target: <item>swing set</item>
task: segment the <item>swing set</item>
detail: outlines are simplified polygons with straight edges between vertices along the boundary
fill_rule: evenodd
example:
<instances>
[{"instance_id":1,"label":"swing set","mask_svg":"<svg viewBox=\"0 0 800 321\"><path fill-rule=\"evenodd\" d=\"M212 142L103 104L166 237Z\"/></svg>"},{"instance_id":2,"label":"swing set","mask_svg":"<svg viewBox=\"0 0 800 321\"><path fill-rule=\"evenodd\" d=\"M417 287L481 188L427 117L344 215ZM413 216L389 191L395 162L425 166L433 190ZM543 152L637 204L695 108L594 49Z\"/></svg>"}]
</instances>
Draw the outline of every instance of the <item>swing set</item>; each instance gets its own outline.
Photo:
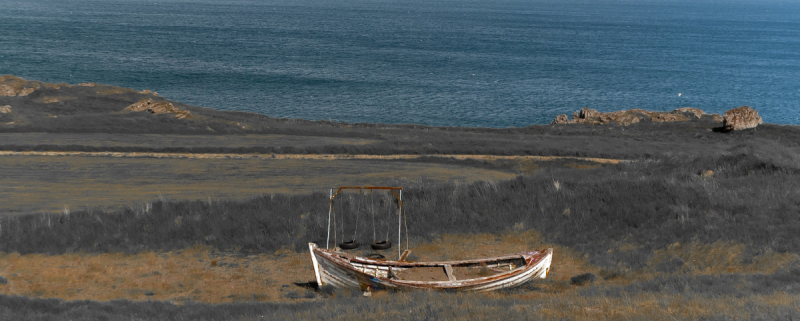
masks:
<instances>
[{"instance_id":1,"label":"swing set","mask_svg":"<svg viewBox=\"0 0 800 321\"><path fill-rule=\"evenodd\" d=\"M405 224L405 213L403 209L402 187L372 187L346 186L330 190L327 243L324 249L310 241L309 248L318 287L329 285L336 287L359 289L368 294L373 290L388 289L436 289L450 291L489 291L518 286L531 280L546 277L552 261L552 248L542 249L486 258L462 260L415 262L407 260L410 254L408 233L406 225L406 248L401 253L401 229ZM357 238L359 234L359 224L368 225L359 217L365 212L372 211L373 242L370 246L375 250L388 249L392 247L390 240L390 224L394 210L392 202L396 205L398 226L397 233L398 261L388 260L376 252L363 256L344 252L360 247ZM376 218L386 223L386 233L379 237L375 225ZM356 222L350 239L345 236L345 215L349 223ZM330 249L331 223L333 223L334 248ZM381 197L376 211L375 194ZM336 209L339 209L339 224L337 224ZM344 197L346 190L351 190L348 197ZM390 195L394 195L394 202L388 200ZM364 190L369 191L370 195L364 195ZM359 190L356 196L353 190ZM381 256L375 258L370 255Z\"/></svg>"},{"instance_id":2,"label":"swing set","mask_svg":"<svg viewBox=\"0 0 800 321\"><path fill-rule=\"evenodd\" d=\"M359 195L363 195L364 190L369 191L370 211L372 218L373 241L369 246L374 250L386 250L392 248L392 243L389 238L389 234L388 221L386 224L386 229L385 238L379 241L375 226L375 190L382 191L388 190L395 198L397 206L398 224L397 244L398 250L398 257L401 257L401 228L404 222L405 214L402 207L402 187L364 186L343 186L336 189L330 189L329 213L328 222L328 233L326 243L326 249L330 247L331 229L331 222L333 222L333 232L334 243L341 249L356 249L361 245L358 241L359 213L362 208L361 203L364 197L359 197L356 208L353 212L355 215L355 226L353 229L353 237L348 240L346 238L344 228L344 213L340 214L341 228L337 229L336 211L335 200L337 196L344 195L344 190L359 190ZM342 212L344 208L343 197L340 197L339 205ZM406 227L406 250L408 250L408 232ZM342 242L338 242L337 231L340 232Z\"/></svg>"}]
</instances>

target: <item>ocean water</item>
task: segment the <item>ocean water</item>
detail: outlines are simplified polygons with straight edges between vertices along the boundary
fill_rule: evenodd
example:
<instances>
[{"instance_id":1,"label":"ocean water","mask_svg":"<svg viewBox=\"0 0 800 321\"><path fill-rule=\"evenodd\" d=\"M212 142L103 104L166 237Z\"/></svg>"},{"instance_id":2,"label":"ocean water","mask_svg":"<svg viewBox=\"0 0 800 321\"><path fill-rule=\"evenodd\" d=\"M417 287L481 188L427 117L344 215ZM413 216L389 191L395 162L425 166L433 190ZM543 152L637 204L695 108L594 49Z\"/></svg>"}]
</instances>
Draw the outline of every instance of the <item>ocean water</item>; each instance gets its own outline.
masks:
<instances>
[{"instance_id":1,"label":"ocean water","mask_svg":"<svg viewBox=\"0 0 800 321\"><path fill-rule=\"evenodd\" d=\"M276 117L455 126L507 127L549 123L557 114L569 114L584 107L607 111L635 108L664 111L689 106L717 113L746 104L757 109L767 123L800 124L800 1L767 0L658 0L423 0L0 0L0 73L49 82L93 82L153 90L170 99L216 109L258 112Z\"/></svg>"}]
</instances>

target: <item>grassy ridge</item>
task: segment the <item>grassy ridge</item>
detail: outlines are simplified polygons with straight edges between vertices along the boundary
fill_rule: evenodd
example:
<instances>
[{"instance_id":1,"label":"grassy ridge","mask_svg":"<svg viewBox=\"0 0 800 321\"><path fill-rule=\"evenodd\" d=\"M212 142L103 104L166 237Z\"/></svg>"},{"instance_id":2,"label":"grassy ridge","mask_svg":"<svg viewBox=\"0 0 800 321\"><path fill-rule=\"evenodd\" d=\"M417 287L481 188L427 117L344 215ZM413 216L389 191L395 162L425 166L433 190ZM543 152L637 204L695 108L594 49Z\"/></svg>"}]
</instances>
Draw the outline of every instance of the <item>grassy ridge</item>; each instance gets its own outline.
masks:
<instances>
[{"instance_id":1,"label":"grassy ridge","mask_svg":"<svg viewBox=\"0 0 800 321\"><path fill-rule=\"evenodd\" d=\"M794 217L800 210L800 170L784 165L792 163L791 159L763 159L747 151L710 158L686 158L644 159L629 163L588 169L553 169L495 184L443 185L405 183L404 198L409 230L413 237L430 239L441 233L475 233L508 231L513 227L538 230L551 242L574 248L589 255L591 263L610 268L635 269L646 263L654 251L675 243L709 243L731 241L747 245L750 258L767 248L773 251L798 253L800 224ZM267 195L245 201L159 201L111 213L85 211L66 214L24 215L0 219L0 251L21 253L83 251L131 251L181 248L200 243L223 249L267 252L288 246L301 250L308 241L324 241L326 236L328 204L326 194L317 193L309 195ZM369 220L361 217L358 239L370 241L372 232ZM344 234L353 234L355 217L340 214L339 227L348 226ZM366 206L364 199L344 197L340 209ZM634 245L623 251L616 250L622 241ZM714 178L703 178L698 173L714 170Z\"/></svg>"}]
</instances>

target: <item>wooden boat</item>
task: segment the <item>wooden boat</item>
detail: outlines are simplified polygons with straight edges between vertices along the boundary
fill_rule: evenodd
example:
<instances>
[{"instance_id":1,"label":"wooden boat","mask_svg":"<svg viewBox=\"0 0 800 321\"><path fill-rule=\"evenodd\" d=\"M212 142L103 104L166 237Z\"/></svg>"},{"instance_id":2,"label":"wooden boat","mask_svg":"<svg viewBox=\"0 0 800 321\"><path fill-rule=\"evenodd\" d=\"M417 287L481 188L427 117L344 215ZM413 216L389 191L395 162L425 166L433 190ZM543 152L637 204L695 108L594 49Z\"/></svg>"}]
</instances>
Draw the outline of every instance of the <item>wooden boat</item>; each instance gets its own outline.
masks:
<instances>
[{"instance_id":1,"label":"wooden boat","mask_svg":"<svg viewBox=\"0 0 800 321\"><path fill-rule=\"evenodd\" d=\"M374 259L352 255L336 249L331 250L319 248L315 243L308 243L318 285L322 286L330 284L336 287L359 288L364 291L390 289L430 289L460 291L490 291L517 286L537 278L546 278L552 259L552 248L535 251L482 259L434 262L407 262L402 259L398 261ZM411 252L407 250L404 256Z\"/></svg>"},{"instance_id":2,"label":"wooden boat","mask_svg":"<svg viewBox=\"0 0 800 321\"><path fill-rule=\"evenodd\" d=\"M431 262L408 262L406 259L410 252L408 248L408 236L406 231L406 249L401 255L401 216L405 214L402 209L402 187L358 187L348 186L338 188L335 194L331 188L328 222L328 241L324 249L313 243L308 243L318 287L329 285L336 287L357 288L366 291L388 289L430 289L460 291L490 291L517 286L538 278L545 278L548 274L552 259L552 248L488 258L467 260ZM334 198L344 189L358 189L360 195L362 189L373 190L388 190L396 197L398 226L397 232L398 260L377 259L359 256L347 253L339 247L329 248L332 220L336 231L336 218L333 203ZM340 243L342 247L348 247L353 240ZM336 233L334 233L334 244L336 244Z\"/></svg>"}]
</instances>

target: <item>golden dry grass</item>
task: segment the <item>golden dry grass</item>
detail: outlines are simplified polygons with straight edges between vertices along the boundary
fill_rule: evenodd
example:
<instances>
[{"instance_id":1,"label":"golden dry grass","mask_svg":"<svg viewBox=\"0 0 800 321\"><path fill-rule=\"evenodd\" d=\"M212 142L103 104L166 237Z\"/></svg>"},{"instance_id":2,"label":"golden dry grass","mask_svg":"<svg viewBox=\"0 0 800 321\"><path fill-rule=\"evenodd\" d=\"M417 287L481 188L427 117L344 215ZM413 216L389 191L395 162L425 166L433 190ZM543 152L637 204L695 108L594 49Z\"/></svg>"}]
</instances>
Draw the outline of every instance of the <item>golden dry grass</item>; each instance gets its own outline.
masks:
<instances>
[{"instance_id":1,"label":"golden dry grass","mask_svg":"<svg viewBox=\"0 0 800 321\"><path fill-rule=\"evenodd\" d=\"M0 289L1 294L46 298L60 298L66 300L88 300L105 301L117 299L142 300L161 300L179 303L194 301L209 303L221 303L239 301L284 301L285 291L298 290L294 283L305 283L315 280L308 253L299 253L286 249L270 254L244 256L216 253L209 247L197 246L177 252L144 252L132 255L116 253L101 254L77 253L60 255L0 253L0 273L8 277L10 283ZM542 244L540 235L535 230L502 234L444 235L435 241L412 245L413 253L423 260L466 259L501 255L547 247L554 247L555 255L549 278L562 283L577 274L599 271L570 249L550 244ZM554 290L563 290L563 283L545 286Z\"/></svg>"},{"instance_id":2,"label":"golden dry grass","mask_svg":"<svg viewBox=\"0 0 800 321\"><path fill-rule=\"evenodd\" d=\"M298 289L293 283L313 282L314 275L309 254L283 249L270 254L244 256L218 253L207 247L197 245L182 251L172 252L144 252L136 254L109 253L105 254L77 253L60 255L0 253L0 273L9 278L9 284L0 288L1 294L45 298L58 298L66 300L88 300L105 301L117 299L142 300L160 300L180 303L191 301L210 303L222 303L238 301L285 301L285 291ZM477 257L504 254L531 249L541 239L535 231L499 235L488 234L472 235L444 235L441 239L414 247L415 253L424 259L441 258L448 259ZM550 276L564 281L577 271L589 270L589 266L568 249L556 248L558 255L553 262L559 266Z\"/></svg>"},{"instance_id":3,"label":"golden dry grass","mask_svg":"<svg viewBox=\"0 0 800 321\"><path fill-rule=\"evenodd\" d=\"M60 255L0 253L0 272L9 278L9 284L0 289L2 294L71 300L95 300L102 301L118 299L145 300L149 299L182 302L190 300L211 303L221 303L241 300L282 301L284 288L295 283L310 282L314 277L307 253L299 253L286 249L270 254L244 256L218 253L209 248L197 245L182 251L172 252L144 252L134 255L115 253L102 254L76 253ZM554 248L553 264L548 279L553 280L541 286L549 293L567 291L565 284L571 277L585 273L600 274L601 269L590 264L577 251L561 246L543 243L539 233L531 230L499 234L444 235L430 242L421 242L410 246L420 261L465 259L496 256L547 247ZM774 273L799 260L796 254L765 253L748 264L740 264L740 258L743 245L719 242L712 244L673 245L666 249L657 250L650 266L677 255L692 263L680 273L686 275L738 273ZM647 269L633 272L619 278L595 281L599 285L623 285L652 278L664 274ZM522 297L538 297L543 293L528 293ZM695 266L707 266L701 270Z\"/></svg>"},{"instance_id":4,"label":"golden dry grass","mask_svg":"<svg viewBox=\"0 0 800 321\"><path fill-rule=\"evenodd\" d=\"M118 253L49 255L41 254L20 255L15 253L0 255L0 271L9 278L8 284L0 288L1 294L45 298L58 298L66 300L88 300L105 301L117 299L170 301L177 303L192 301L211 303L221 303L239 301L279 301L282 297L282 285L307 281L309 274L313 279L313 269L309 263L308 254L289 251L279 251L270 255L239 256L231 254L220 254L212 252L210 248L197 246L178 252L153 252L149 251L131 255Z\"/></svg>"},{"instance_id":5,"label":"golden dry grass","mask_svg":"<svg viewBox=\"0 0 800 321\"><path fill-rule=\"evenodd\" d=\"M93 254L85 253L58 255L0 253L0 273L8 278L8 284L0 287L0 293L7 295L21 295L31 297L105 301L117 299L170 301L179 304L192 301L216 304L241 301L296 302L307 300L326 300L319 296L286 298L290 292L305 291L294 284L312 282L314 277L308 253L284 249L268 254L243 256L232 253L219 253L210 248L197 245L177 252L144 252L137 254ZM538 291L448 294L434 295L434 306L451 303L461 305L471 302L496 302L467 307L471 318L485 319L513 311L546 319L602 320L609 319L688 319L711 318L739 319L756 309L797 309L800 305L800 296L779 291L772 294L739 296L735 293L718 296L707 296L689 293L662 293L658 292L624 293L619 296L583 295L580 287L568 284L571 277L585 273L601 273L600 269L588 263L585 258L572 249L543 242L540 233L519 226L514 230L498 234L447 234L429 242L416 242L410 246L419 260L461 259L500 255L539 248L554 247L554 257L551 271L546 280L538 281ZM677 272L682 275L700 275L710 273L772 273L798 259L796 255L788 254L764 253L751 263L742 265L737 261L744 246L740 244L719 242L710 244L675 245L656 251L650 265L675 256L714 267L705 269L690 268ZM425 314L420 294L377 292L369 299L376 308L376 315L393 316L398 308L419 306ZM664 274L646 269L608 280L598 279L592 286L609 289L649 279ZM616 250L629 250L639 248L636 244L620 242ZM293 316L302 318L305 312L300 311Z\"/></svg>"},{"instance_id":6,"label":"golden dry grass","mask_svg":"<svg viewBox=\"0 0 800 321\"><path fill-rule=\"evenodd\" d=\"M729 273L757 273L770 274L787 269L794 263L800 260L800 256L794 253L778 253L768 250L752 259L749 264L743 264L745 245L740 243L719 241L711 244L706 244L695 242L686 244L674 243L664 249L656 250L653 257L648 264L651 268L659 263L677 259L685 263L679 272L694 275L717 275Z\"/></svg>"},{"instance_id":7,"label":"golden dry grass","mask_svg":"<svg viewBox=\"0 0 800 321\"><path fill-rule=\"evenodd\" d=\"M554 248L553 260L548 278L560 282L567 281L573 276L585 273L599 273L600 269L587 263L584 257L569 248L553 244L544 243L541 235L532 229L525 231L515 231L499 234L446 234L430 242L411 245L412 252L423 261L454 260L492 257L537 249L548 248Z\"/></svg>"}]
</instances>

